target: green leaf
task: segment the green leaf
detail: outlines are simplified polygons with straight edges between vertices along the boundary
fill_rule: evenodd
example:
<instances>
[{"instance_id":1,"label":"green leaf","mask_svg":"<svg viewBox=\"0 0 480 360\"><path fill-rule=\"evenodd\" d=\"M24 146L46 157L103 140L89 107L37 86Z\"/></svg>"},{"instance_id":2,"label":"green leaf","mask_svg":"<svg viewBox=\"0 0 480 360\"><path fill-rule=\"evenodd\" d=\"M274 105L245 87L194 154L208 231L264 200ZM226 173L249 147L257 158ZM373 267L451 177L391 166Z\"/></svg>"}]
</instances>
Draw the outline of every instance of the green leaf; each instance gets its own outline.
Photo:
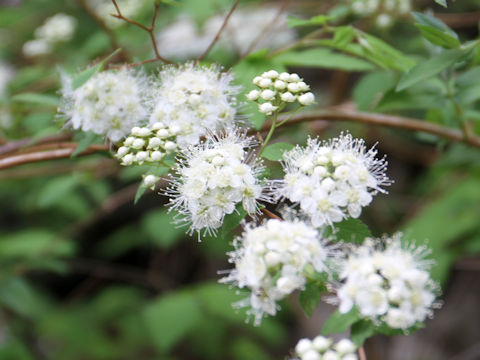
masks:
<instances>
[{"instance_id":1,"label":"green leaf","mask_svg":"<svg viewBox=\"0 0 480 360\"><path fill-rule=\"evenodd\" d=\"M375 331L375 325L371 321L367 320L361 320L354 323L351 328L351 333L350 337L357 347L362 346L366 339L374 335Z\"/></svg>"},{"instance_id":2,"label":"green leaf","mask_svg":"<svg viewBox=\"0 0 480 360\"><path fill-rule=\"evenodd\" d=\"M378 102L386 91L394 87L396 81L392 73L383 71L381 72L373 72L366 75L356 84L353 93L353 98L359 110L366 111L372 111L376 106L375 102Z\"/></svg>"},{"instance_id":3,"label":"green leaf","mask_svg":"<svg viewBox=\"0 0 480 360\"><path fill-rule=\"evenodd\" d=\"M104 59L96 65L92 67L86 69L75 76L72 81L72 86L73 90L75 90L80 87L84 84L95 74L100 71L102 71L106 63L107 62L114 56L119 52L122 50L118 49Z\"/></svg>"},{"instance_id":4,"label":"green leaf","mask_svg":"<svg viewBox=\"0 0 480 360\"><path fill-rule=\"evenodd\" d=\"M250 339L246 337L239 337L234 339L231 350L232 354L229 358L233 360L243 360L247 359L264 360L271 360L271 358L267 352L261 346Z\"/></svg>"},{"instance_id":5,"label":"green leaf","mask_svg":"<svg viewBox=\"0 0 480 360\"><path fill-rule=\"evenodd\" d=\"M236 210L231 214L226 215L224 219L223 224L218 233L218 238L223 240L227 239L229 235L241 222L245 217L247 213L246 212L241 205L237 205Z\"/></svg>"},{"instance_id":6,"label":"green leaf","mask_svg":"<svg viewBox=\"0 0 480 360\"><path fill-rule=\"evenodd\" d=\"M308 282L305 287L305 288L300 294L299 300L302 308L306 315L310 317L314 311L317 307L321 299L321 293L326 291L325 285L317 282Z\"/></svg>"},{"instance_id":7,"label":"green leaf","mask_svg":"<svg viewBox=\"0 0 480 360\"><path fill-rule=\"evenodd\" d=\"M342 333L346 331L349 327L360 319L360 316L357 310L354 308L346 314L341 314L338 309L328 317L323 326L322 331L322 335L329 335L335 333Z\"/></svg>"},{"instance_id":8,"label":"green leaf","mask_svg":"<svg viewBox=\"0 0 480 360\"><path fill-rule=\"evenodd\" d=\"M60 100L57 96L43 94L33 93L26 92L12 96L11 99L13 102L17 102L34 104L47 106L58 107L60 104Z\"/></svg>"},{"instance_id":9,"label":"green leaf","mask_svg":"<svg viewBox=\"0 0 480 360\"><path fill-rule=\"evenodd\" d=\"M424 80L428 79L438 74L442 71L452 66L463 59L473 51L470 47L466 49L455 49L447 50L425 61L421 62L404 75L397 86L396 90L400 91L405 89Z\"/></svg>"},{"instance_id":10,"label":"green leaf","mask_svg":"<svg viewBox=\"0 0 480 360\"><path fill-rule=\"evenodd\" d=\"M459 40L455 37L446 32L439 30L436 28L426 25L415 24L417 28L419 28L425 38L432 43L436 45L440 46L444 48L458 48L461 44Z\"/></svg>"},{"instance_id":11,"label":"green leaf","mask_svg":"<svg viewBox=\"0 0 480 360\"><path fill-rule=\"evenodd\" d=\"M458 35L449 27L443 22L439 19L431 15L417 12L412 12L412 15L418 24L432 27L437 29L443 32L446 32L453 36L453 37L458 38Z\"/></svg>"},{"instance_id":12,"label":"green leaf","mask_svg":"<svg viewBox=\"0 0 480 360\"><path fill-rule=\"evenodd\" d=\"M146 192L147 188L147 187L143 185L143 181L139 186L136 193L134 200L134 204L136 205L137 203L144 194Z\"/></svg>"},{"instance_id":13,"label":"green leaf","mask_svg":"<svg viewBox=\"0 0 480 360\"><path fill-rule=\"evenodd\" d=\"M324 15L317 15L307 20L303 19L296 18L291 16L288 17L287 21L287 25L289 28L305 26L312 26L323 25L327 23L328 21L332 20L332 17Z\"/></svg>"},{"instance_id":14,"label":"green leaf","mask_svg":"<svg viewBox=\"0 0 480 360\"><path fill-rule=\"evenodd\" d=\"M393 329L389 327L385 324L383 324L378 327L376 327L376 331L382 334L389 336L395 336L409 334L409 335L425 327L425 323L417 323L413 326L405 330L399 329Z\"/></svg>"},{"instance_id":15,"label":"green leaf","mask_svg":"<svg viewBox=\"0 0 480 360\"><path fill-rule=\"evenodd\" d=\"M167 352L189 334L197 325L201 321L202 315L200 308L196 299L192 293L188 291L182 292L175 292L161 297L148 306L144 311L143 317L153 341L154 346L161 352Z\"/></svg>"},{"instance_id":16,"label":"green leaf","mask_svg":"<svg viewBox=\"0 0 480 360\"><path fill-rule=\"evenodd\" d=\"M8 278L0 282L0 303L4 306L12 310L21 315L32 318L39 315L40 305L34 290L30 286L24 279L17 277L11 277L13 278Z\"/></svg>"},{"instance_id":17,"label":"green leaf","mask_svg":"<svg viewBox=\"0 0 480 360\"><path fill-rule=\"evenodd\" d=\"M86 132L81 132L81 138L77 146L71 155L72 158L77 156L79 154L85 150L92 144L97 142L100 138L98 135L90 131Z\"/></svg>"},{"instance_id":18,"label":"green leaf","mask_svg":"<svg viewBox=\"0 0 480 360\"><path fill-rule=\"evenodd\" d=\"M277 142L279 143L272 144L267 146L264 150L262 154L262 157L269 160L274 161L279 161L283 159L283 156L284 152L288 151L294 148L294 145L290 144L291 143Z\"/></svg>"},{"instance_id":19,"label":"green leaf","mask_svg":"<svg viewBox=\"0 0 480 360\"><path fill-rule=\"evenodd\" d=\"M168 249L175 245L176 243L184 237L185 230L174 225L173 222L174 221L172 213L162 209L163 210L150 211L142 220L142 227L147 235L153 240L155 244L162 248Z\"/></svg>"},{"instance_id":20,"label":"green leaf","mask_svg":"<svg viewBox=\"0 0 480 360\"><path fill-rule=\"evenodd\" d=\"M282 53L276 56L275 59L276 60L283 65L288 66L317 67L321 68L345 70L346 71L369 71L375 69L375 66L361 59L348 55L334 52L326 48L318 48L298 52L300 51L294 51Z\"/></svg>"},{"instance_id":21,"label":"green leaf","mask_svg":"<svg viewBox=\"0 0 480 360\"><path fill-rule=\"evenodd\" d=\"M373 237L367 225L364 224L360 219L349 218L338 223L335 223L335 227L333 233L337 240L351 243L355 243L359 244L363 242L367 237Z\"/></svg>"},{"instance_id":22,"label":"green leaf","mask_svg":"<svg viewBox=\"0 0 480 360\"><path fill-rule=\"evenodd\" d=\"M447 8L447 4L446 0L435 0L436 3L446 8Z\"/></svg>"},{"instance_id":23,"label":"green leaf","mask_svg":"<svg viewBox=\"0 0 480 360\"><path fill-rule=\"evenodd\" d=\"M38 198L37 203L39 208L46 208L50 207L60 201L68 194L74 191L74 189L82 182L82 178L79 174L75 173L69 175L59 176L50 180L45 186L39 189L38 194Z\"/></svg>"},{"instance_id":24,"label":"green leaf","mask_svg":"<svg viewBox=\"0 0 480 360\"><path fill-rule=\"evenodd\" d=\"M349 26L343 26L335 28L335 31L333 41L333 45L338 47L342 47L346 46L352 42L354 40L355 36L355 31L353 27Z\"/></svg>"}]
</instances>

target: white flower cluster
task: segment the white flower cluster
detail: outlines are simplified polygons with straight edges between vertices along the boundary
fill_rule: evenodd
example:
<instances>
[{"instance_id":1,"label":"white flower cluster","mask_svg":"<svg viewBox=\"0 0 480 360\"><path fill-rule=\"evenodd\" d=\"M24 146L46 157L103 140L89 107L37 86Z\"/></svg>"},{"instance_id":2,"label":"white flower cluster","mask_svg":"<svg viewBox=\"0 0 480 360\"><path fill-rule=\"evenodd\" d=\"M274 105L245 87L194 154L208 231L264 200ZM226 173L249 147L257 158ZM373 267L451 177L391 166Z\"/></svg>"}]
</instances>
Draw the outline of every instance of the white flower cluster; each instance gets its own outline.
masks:
<instances>
[{"instance_id":1,"label":"white flower cluster","mask_svg":"<svg viewBox=\"0 0 480 360\"><path fill-rule=\"evenodd\" d=\"M385 192L380 186L392 184L385 174L387 163L384 159L376 159L377 150L373 148L367 151L363 139L354 139L350 134L342 134L338 137L325 142L310 138L305 148L298 146L283 155L284 160L282 165L286 174L279 188L279 195L301 205L300 210L311 218L312 224L316 227L333 224L341 221L349 216L356 218L360 216L363 207L369 205L373 197L378 191Z\"/></svg>"},{"instance_id":2,"label":"white flower cluster","mask_svg":"<svg viewBox=\"0 0 480 360\"><path fill-rule=\"evenodd\" d=\"M359 16L375 16L375 22L378 27L389 27L393 22L396 16L401 15L407 15L412 9L411 0L353 0L350 5L353 12L354 13Z\"/></svg>"},{"instance_id":3,"label":"white flower cluster","mask_svg":"<svg viewBox=\"0 0 480 360\"><path fill-rule=\"evenodd\" d=\"M54 45L61 42L67 42L72 38L76 27L76 19L72 16L61 13L59 13L45 20L43 24L34 31L35 39L26 42L23 47L24 56L33 57L50 53L52 50Z\"/></svg>"},{"instance_id":4,"label":"white flower cluster","mask_svg":"<svg viewBox=\"0 0 480 360\"><path fill-rule=\"evenodd\" d=\"M254 101L258 102L258 108L260 112L269 115L281 108L285 103L292 103L296 101L301 105L305 106L313 104L315 100L313 93L309 92L310 88L296 73L291 74L284 72L280 74L273 69L254 78L252 83L260 89L250 91L246 96L248 100Z\"/></svg>"},{"instance_id":5,"label":"white flower cluster","mask_svg":"<svg viewBox=\"0 0 480 360\"><path fill-rule=\"evenodd\" d=\"M64 77L64 86L63 91L64 103L60 111L64 113L71 121L73 128L93 132L100 135L104 135L114 142L118 141L130 133L131 129L145 119L148 113L145 104L146 79L140 74L127 69L123 69L116 71L104 71L94 75L80 87L72 90L72 80Z\"/></svg>"},{"instance_id":6,"label":"white flower cluster","mask_svg":"<svg viewBox=\"0 0 480 360\"><path fill-rule=\"evenodd\" d=\"M286 26L287 14L283 13L279 15L279 7L271 6L238 9L232 15L217 44L222 49L243 54L253 45L253 50L264 48L276 48L294 41L296 37L296 32ZM184 16L178 19L167 27L162 29L157 38L159 47L166 56L185 59L199 56L206 49L224 22L225 14L221 14L208 19L200 28L191 17ZM271 23L267 31L265 26Z\"/></svg>"},{"instance_id":7,"label":"white flower cluster","mask_svg":"<svg viewBox=\"0 0 480 360\"><path fill-rule=\"evenodd\" d=\"M175 135L162 123L158 122L149 127L133 127L130 136L125 139L122 146L118 148L116 156L121 162L121 164L126 166L134 164L152 163L157 164L163 160L167 154L174 152L178 148L175 139ZM143 178L145 187L153 188L160 178L152 174L145 174Z\"/></svg>"},{"instance_id":8,"label":"white flower cluster","mask_svg":"<svg viewBox=\"0 0 480 360\"><path fill-rule=\"evenodd\" d=\"M326 263L330 250L323 242L318 231L310 226L297 220L293 221L283 221L275 219L270 219L262 225L254 228L247 227L241 237L237 238L234 243L235 251L229 253L230 261L235 264L235 268L221 281L227 283L233 283L240 288L248 288L251 292L250 297L237 303L238 307L249 307L247 314L253 316L255 325L259 325L264 314L275 315L279 307L277 302L290 294L294 291L303 288L306 282L304 271L306 267L310 265L318 272L323 272L327 270Z\"/></svg>"},{"instance_id":9,"label":"white flower cluster","mask_svg":"<svg viewBox=\"0 0 480 360\"><path fill-rule=\"evenodd\" d=\"M161 82L154 94L155 104L149 120L151 124L161 121L169 129L177 135L177 143L182 148L199 142L201 137L208 133L232 128L236 112L236 100L235 95L240 91L238 87L231 85L234 76L228 73L221 73L218 67L213 66L209 67L194 66L190 63L180 67L168 66L160 72L159 77Z\"/></svg>"},{"instance_id":10,"label":"white flower cluster","mask_svg":"<svg viewBox=\"0 0 480 360\"><path fill-rule=\"evenodd\" d=\"M386 240L383 247L381 239L367 239L363 245L355 249L343 263L340 278L343 282L337 292L340 303L339 311L346 314L355 306L363 317L369 318L375 323L384 322L389 328L406 330L419 322L423 322L427 316L432 316L432 308L436 306L435 302L435 293L437 286L430 277L428 270L430 263L424 259L428 252L426 247L402 246L400 234Z\"/></svg>"},{"instance_id":11,"label":"white flower cluster","mask_svg":"<svg viewBox=\"0 0 480 360\"><path fill-rule=\"evenodd\" d=\"M299 360L357 360L358 358L356 354L356 345L349 339L343 339L334 344L332 339L321 336L317 336L312 340L306 338L300 339L295 348L296 356L297 354Z\"/></svg>"},{"instance_id":12,"label":"white flower cluster","mask_svg":"<svg viewBox=\"0 0 480 360\"><path fill-rule=\"evenodd\" d=\"M88 4L91 9L105 22L108 27L112 28L116 28L124 24L126 22L111 15L117 14L116 8L114 6L112 0L89 0ZM137 0L116 0L117 3L123 16L129 18L135 17L141 10L145 2Z\"/></svg>"},{"instance_id":13,"label":"white flower cluster","mask_svg":"<svg viewBox=\"0 0 480 360\"><path fill-rule=\"evenodd\" d=\"M172 187L165 192L171 196L170 201L171 209L176 209L183 218L179 221L190 224L190 233L197 231L200 237L200 232L203 228L206 233L213 233L222 225L225 215L233 213L238 203L242 203L243 209L249 214L254 214L257 210L257 200L270 201L267 196L262 195L262 186L258 178L263 169L262 165L250 156L247 150L253 145L253 140L235 131L220 136L207 135L206 140L198 145L189 147L182 152L179 157L176 171L178 175L172 182Z\"/></svg>"}]
</instances>

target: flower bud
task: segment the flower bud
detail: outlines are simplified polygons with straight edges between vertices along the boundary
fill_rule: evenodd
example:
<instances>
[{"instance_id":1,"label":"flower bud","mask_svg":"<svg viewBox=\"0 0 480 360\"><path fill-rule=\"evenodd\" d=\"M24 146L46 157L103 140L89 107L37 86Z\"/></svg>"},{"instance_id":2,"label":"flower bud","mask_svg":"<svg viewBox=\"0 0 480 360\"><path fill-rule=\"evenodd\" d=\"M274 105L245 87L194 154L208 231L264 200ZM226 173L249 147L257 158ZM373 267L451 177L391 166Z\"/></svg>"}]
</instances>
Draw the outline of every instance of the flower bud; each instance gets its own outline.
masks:
<instances>
[{"instance_id":1,"label":"flower bud","mask_svg":"<svg viewBox=\"0 0 480 360\"><path fill-rule=\"evenodd\" d=\"M143 183L145 186L150 188L151 187L153 188L158 181L159 179L160 178L154 175L150 174L148 175L146 175L143 180Z\"/></svg>"},{"instance_id":2,"label":"flower bud","mask_svg":"<svg viewBox=\"0 0 480 360\"><path fill-rule=\"evenodd\" d=\"M122 159L122 163L125 165L130 165L132 164L134 159L134 155L130 154L126 154Z\"/></svg>"},{"instance_id":3,"label":"flower bud","mask_svg":"<svg viewBox=\"0 0 480 360\"><path fill-rule=\"evenodd\" d=\"M129 151L128 147L124 146L120 147L117 151L117 155L118 157L122 157L128 153Z\"/></svg>"},{"instance_id":4,"label":"flower bud","mask_svg":"<svg viewBox=\"0 0 480 360\"><path fill-rule=\"evenodd\" d=\"M164 148L168 151L173 151L177 148L177 144L171 141L169 141L165 143Z\"/></svg>"},{"instance_id":5,"label":"flower bud","mask_svg":"<svg viewBox=\"0 0 480 360\"><path fill-rule=\"evenodd\" d=\"M262 77L258 76L254 78L252 82L254 85L259 85L259 83L262 79Z\"/></svg>"},{"instance_id":6,"label":"flower bud","mask_svg":"<svg viewBox=\"0 0 480 360\"><path fill-rule=\"evenodd\" d=\"M299 91L300 91L299 87L297 83L289 83L287 87L290 92L295 93Z\"/></svg>"},{"instance_id":7,"label":"flower bud","mask_svg":"<svg viewBox=\"0 0 480 360\"><path fill-rule=\"evenodd\" d=\"M165 128L165 125L161 122L155 122L151 127L151 129L155 131Z\"/></svg>"},{"instance_id":8,"label":"flower bud","mask_svg":"<svg viewBox=\"0 0 480 360\"><path fill-rule=\"evenodd\" d=\"M298 74L294 73L293 73L289 75L289 82L297 82L301 81L301 79Z\"/></svg>"},{"instance_id":9,"label":"flower bud","mask_svg":"<svg viewBox=\"0 0 480 360\"><path fill-rule=\"evenodd\" d=\"M341 339L336 345L335 343L335 348L341 355L355 352L356 348L352 341L348 339Z\"/></svg>"},{"instance_id":10,"label":"flower bud","mask_svg":"<svg viewBox=\"0 0 480 360\"><path fill-rule=\"evenodd\" d=\"M279 75L279 79L285 82L288 82L290 78L290 74L286 72L284 72Z\"/></svg>"},{"instance_id":11,"label":"flower bud","mask_svg":"<svg viewBox=\"0 0 480 360\"><path fill-rule=\"evenodd\" d=\"M286 87L287 86L285 82L281 80L276 80L274 84L274 87L278 90L284 90Z\"/></svg>"},{"instance_id":12,"label":"flower bud","mask_svg":"<svg viewBox=\"0 0 480 360\"><path fill-rule=\"evenodd\" d=\"M273 79L273 78L277 78L279 74L278 73L278 72L274 70L271 70L265 73L266 77Z\"/></svg>"},{"instance_id":13,"label":"flower bud","mask_svg":"<svg viewBox=\"0 0 480 360\"><path fill-rule=\"evenodd\" d=\"M166 138L170 136L170 132L166 129L161 129L157 131L157 136L161 138Z\"/></svg>"},{"instance_id":14,"label":"flower bud","mask_svg":"<svg viewBox=\"0 0 480 360\"><path fill-rule=\"evenodd\" d=\"M136 149L140 149L144 147L145 143L145 140L137 138L137 139L134 140L132 144L132 147Z\"/></svg>"},{"instance_id":15,"label":"flower bud","mask_svg":"<svg viewBox=\"0 0 480 360\"><path fill-rule=\"evenodd\" d=\"M141 163L145 161L148 157L148 153L145 151L139 151L135 156L137 162Z\"/></svg>"},{"instance_id":16,"label":"flower bud","mask_svg":"<svg viewBox=\"0 0 480 360\"><path fill-rule=\"evenodd\" d=\"M135 136L140 136L139 133L140 129L141 128L136 126L131 129L131 134Z\"/></svg>"},{"instance_id":17,"label":"flower bud","mask_svg":"<svg viewBox=\"0 0 480 360\"><path fill-rule=\"evenodd\" d=\"M153 161L161 161L163 159L164 155L165 154L161 152L157 150L158 151L153 151L150 156L150 159Z\"/></svg>"},{"instance_id":18,"label":"flower bud","mask_svg":"<svg viewBox=\"0 0 480 360\"><path fill-rule=\"evenodd\" d=\"M256 101L259 97L260 96L260 92L257 90L253 90L246 94L247 99L252 101Z\"/></svg>"},{"instance_id":19,"label":"flower bud","mask_svg":"<svg viewBox=\"0 0 480 360\"><path fill-rule=\"evenodd\" d=\"M323 352L327 350L330 346L332 342L331 340L325 337L321 336L318 336L313 339L313 347L318 351Z\"/></svg>"},{"instance_id":20,"label":"flower bud","mask_svg":"<svg viewBox=\"0 0 480 360\"><path fill-rule=\"evenodd\" d=\"M289 92L284 92L286 93L281 94L281 100L285 102L293 102L297 99L296 98L293 94Z\"/></svg>"},{"instance_id":21,"label":"flower bud","mask_svg":"<svg viewBox=\"0 0 480 360\"><path fill-rule=\"evenodd\" d=\"M277 109L277 107L272 105L271 103L267 102L260 105L259 106L259 110L260 112L265 114L268 115L273 114L271 113Z\"/></svg>"},{"instance_id":22,"label":"flower bud","mask_svg":"<svg viewBox=\"0 0 480 360\"><path fill-rule=\"evenodd\" d=\"M272 80L268 78L263 78L258 82L258 86L262 88L267 88L271 86L272 84Z\"/></svg>"},{"instance_id":23,"label":"flower bud","mask_svg":"<svg viewBox=\"0 0 480 360\"><path fill-rule=\"evenodd\" d=\"M141 127L143 128L139 128L138 133L137 137L138 136L143 137L149 136L151 132L147 127Z\"/></svg>"},{"instance_id":24,"label":"flower bud","mask_svg":"<svg viewBox=\"0 0 480 360\"><path fill-rule=\"evenodd\" d=\"M129 138L128 136L124 142L124 145L127 146L131 146L133 143L135 139L135 138L130 136Z\"/></svg>"},{"instance_id":25,"label":"flower bud","mask_svg":"<svg viewBox=\"0 0 480 360\"><path fill-rule=\"evenodd\" d=\"M273 99L275 97L276 93L273 91L268 89L261 92L261 98L268 101Z\"/></svg>"},{"instance_id":26,"label":"flower bud","mask_svg":"<svg viewBox=\"0 0 480 360\"><path fill-rule=\"evenodd\" d=\"M161 139L157 137L154 137L149 140L148 148L157 148L162 145L162 141Z\"/></svg>"},{"instance_id":27,"label":"flower bud","mask_svg":"<svg viewBox=\"0 0 480 360\"><path fill-rule=\"evenodd\" d=\"M306 353L308 351L312 349L312 344L311 340L305 338L300 340L299 340L295 348L295 352L300 355L302 355Z\"/></svg>"},{"instance_id":28,"label":"flower bud","mask_svg":"<svg viewBox=\"0 0 480 360\"><path fill-rule=\"evenodd\" d=\"M299 96L298 100L299 102L299 103L305 106L313 104L315 102L315 98L313 94L314 93L309 92Z\"/></svg>"}]
</instances>

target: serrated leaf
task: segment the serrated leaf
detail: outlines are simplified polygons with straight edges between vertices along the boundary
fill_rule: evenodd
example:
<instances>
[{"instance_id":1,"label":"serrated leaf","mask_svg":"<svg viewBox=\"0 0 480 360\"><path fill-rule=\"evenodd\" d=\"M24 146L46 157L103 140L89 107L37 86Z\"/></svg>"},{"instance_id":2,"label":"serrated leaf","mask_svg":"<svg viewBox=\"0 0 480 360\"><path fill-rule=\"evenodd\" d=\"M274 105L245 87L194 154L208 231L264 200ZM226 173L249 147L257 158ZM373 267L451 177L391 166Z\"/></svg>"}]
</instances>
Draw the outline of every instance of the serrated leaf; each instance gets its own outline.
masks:
<instances>
[{"instance_id":1,"label":"serrated leaf","mask_svg":"<svg viewBox=\"0 0 480 360\"><path fill-rule=\"evenodd\" d=\"M34 104L42 105L47 106L58 107L60 104L60 100L57 96L36 93L32 93L26 92L28 93L23 93L12 96L11 99L14 102L18 102Z\"/></svg>"},{"instance_id":2,"label":"serrated leaf","mask_svg":"<svg viewBox=\"0 0 480 360\"><path fill-rule=\"evenodd\" d=\"M348 55L334 52L329 49L323 48L318 48L298 52L300 51L294 51L282 53L276 56L275 59L280 63L286 66L316 67L330 69L335 69L349 71L369 71L375 69L375 66L364 60Z\"/></svg>"},{"instance_id":3,"label":"serrated leaf","mask_svg":"<svg viewBox=\"0 0 480 360\"><path fill-rule=\"evenodd\" d=\"M419 28L425 38L430 42L435 45L442 46L440 47L451 49L460 47L461 44L459 40L455 37L446 32L440 30L436 28L426 25L416 24L416 27Z\"/></svg>"},{"instance_id":4,"label":"serrated leaf","mask_svg":"<svg viewBox=\"0 0 480 360\"><path fill-rule=\"evenodd\" d=\"M326 291L325 285L317 282L308 282L305 287L305 288L300 294L299 300L302 308L306 315L310 317L314 311L317 307L321 299L321 294Z\"/></svg>"},{"instance_id":5,"label":"serrated leaf","mask_svg":"<svg viewBox=\"0 0 480 360\"><path fill-rule=\"evenodd\" d=\"M318 15L308 19L301 19L290 16L288 17L287 21L287 25L289 28L305 26L312 26L323 25L327 23L328 21L332 20L332 17L324 15Z\"/></svg>"},{"instance_id":6,"label":"serrated leaf","mask_svg":"<svg viewBox=\"0 0 480 360\"><path fill-rule=\"evenodd\" d=\"M470 47L466 49L455 49L447 50L425 61L421 62L415 66L401 78L396 88L396 91L401 91L410 87L422 81L430 78L438 74L444 70L452 66L470 54L472 50Z\"/></svg>"},{"instance_id":7,"label":"serrated leaf","mask_svg":"<svg viewBox=\"0 0 480 360\"><path fill-rule=\"evenodd\" d=\"M294 145L287 143L281 142L277 142L279 143L272 144L267 146L264 150L261 156L266 159L273 161L278 161L282 160L283 156L284 153L294 148Z\"/></svg>"},{"instance_id":8,"label":"serrated leaf","mask_svg":"<svg viewBox=\"0 0 480 360\"><path fill-rule=\"evenodd\" d=\"M361 220L352 218L347 219L340 222L334 224L333 236L334 235L338 241L343 241L351 243L356 243L358 244L363 243L364 239L368 237L373 237L367 225L362 222Z\"/></svg>"},{"instance_id":9,"label":"serrated leaf","mask_svg":"<svg viewBox=\"0 0 480 360\"><path fill-rule=\"evenodd\" d=\"M351 333L350 337L357 347L362 346L366 339L374 335L375 331L375 325L371 321L367 320L361 320L354 323L351 328Z\"/></svg>"},{"instance_id":10,"label":"serrated leaf","mask_svg":"<svg viewBox=\"0 0 480 360\"><path fill-rule=\"evenodd\" d=\"M354 307L352 310L345 314L340 313L338 309L328 317L323 326L322 331L322 335L329 335L335 333L342 333L346 331L349 327L360 319L360 316L357 310Z\"/></svg>"}]
</instances>

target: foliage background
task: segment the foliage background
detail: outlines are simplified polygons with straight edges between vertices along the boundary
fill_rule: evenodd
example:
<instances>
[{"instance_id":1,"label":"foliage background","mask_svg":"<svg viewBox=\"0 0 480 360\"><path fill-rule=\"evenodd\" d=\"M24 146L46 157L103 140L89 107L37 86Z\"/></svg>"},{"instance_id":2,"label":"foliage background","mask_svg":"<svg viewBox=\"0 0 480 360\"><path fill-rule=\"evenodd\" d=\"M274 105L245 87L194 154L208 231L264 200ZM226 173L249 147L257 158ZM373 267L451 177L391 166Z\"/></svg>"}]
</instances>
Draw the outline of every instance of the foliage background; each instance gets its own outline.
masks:
<instances>
[{"instance_id":1,"label":"foliage background","mask_svg":"<svg viewBox=\"0 0 480 360\"><path fill-rule=\"evenodd\" d=\"M259 328L245 323L243 312L231 309L231 303L241 298L228 286L217 284L219 269L229 269L225 254L230 248L231 234L198 243L170 224L171 217L163 206L165 198L149 191L134 205L141 169L120 167L107 151L90 155L18 166L0 171L0 359L280 359L287 356L299 337L316 335L333 308L322 303L311 318L306 317L295 301L284 303L278 317L265 319ZM453 143L430 134L340 121L320 121L298 124L279 131L275 141L304 143L307 134L317 134L326 139L345 129L373 144L378 141L378 149L390 159L389 176L396 181L388 196L378 196L361 217L377 235L403 230L408 238L427 241L433 249L434 277L442 283L444 306L422 331L408 337L375 337L366 343L368 359L480 359L480 311L478 307L480 300L480 150L467 144ZM261 52L244 59L215 47L207 59L232 68L239 84L247 85L253 75L273 67L287 67L304 76L315 91L320 106L355 106L360 110L402 115L457 129L452 98L472 115L474 133L477 129L480 74L478 48L468 66L453 62L447 69L454 93L449 95L438 83L445 76L427 78L400 92L393 90L404 72L402 62L421 61L439 55L440 49L426 42L412 17L401 19L390 29L377 29L367 21L356 21L354 25L383 40L399 52L398 58L383 52L370 54L376 60L383 56L383 65L358 57L338 57L345 53L340 46L334 54L326 46L311 54L294 49L273 57ZM59 71L76 72L113 52L109 37L76 1L36 0L0 1L0 57L15 68L15 76L1 102L13 115L13 126L0 130L3 144L22 139L39 139L56 133L70 134L55 117L58 103ZM43 20L60 11L76 16L79 25L72 41L57 46L53 55L35 60L22 57L21 47ZM430 9L452 26L462 42L477 39L480 1L453 1L446 9L430 1L415 1L416 10ZM180 7L161 4L157 26L158 30L180 12L192 14L199 23L232 5L230 0L183 0ZM112 32L133 61L148 59L153 55L146 33L126 24ZM286 5L290 14L306 19L329 10L335 1L292 1ZM147 24L151 15L152 1L146 1L138 20ZM281 176L278 164L271 162L273 176ZM298 28L299 34L306 34L316 26ZM81 136L75 134L73 141L81 141ZM147 72L159 65L149 64Z\"/></svg>"}]
</instances>

